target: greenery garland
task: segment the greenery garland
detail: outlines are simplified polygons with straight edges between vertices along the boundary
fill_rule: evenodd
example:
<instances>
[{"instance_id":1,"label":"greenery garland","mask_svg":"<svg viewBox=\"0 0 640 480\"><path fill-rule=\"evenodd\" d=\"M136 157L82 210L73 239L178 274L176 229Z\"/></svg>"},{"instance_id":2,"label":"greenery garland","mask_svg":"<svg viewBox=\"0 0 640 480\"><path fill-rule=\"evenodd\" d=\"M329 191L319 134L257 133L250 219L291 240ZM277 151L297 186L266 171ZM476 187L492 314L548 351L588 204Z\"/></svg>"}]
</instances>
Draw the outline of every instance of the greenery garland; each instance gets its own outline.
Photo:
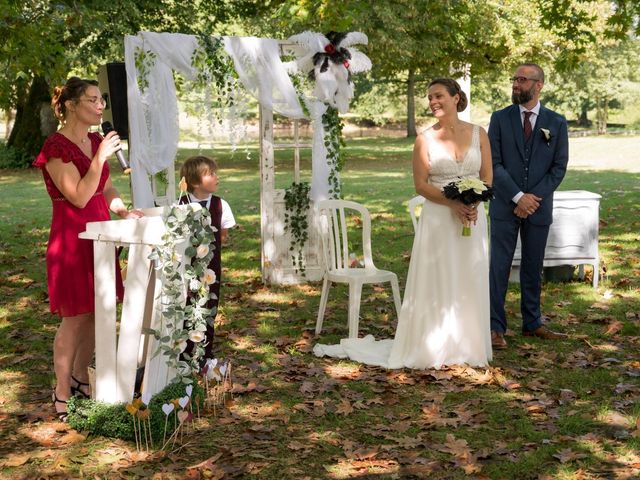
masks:
<instances>
[{"instance_id":1,"label":"greenery garland","mask_svg":"<svg viewBox=\"0 0 640 480\"><path fill-rule=\"evenodd\" d=\"M327 111L323 114L322 119L324 130L324 144L327 150L327 160L330 170L328 179L329 185L329 193L332 199L336 199L341 197L341 183L339 174L343 169L345 163L345 159L340 148L346 146L342 132L343 128L343 123L336 108L328 106Z\"/></svg>"},{"instance_id":2,"label":"greenery garland","mask_svg":"<svg viewBox=\"0 0 640 480\"><path fill-rule=\"evenodd\" d=\"M225 51L222 37L217 37L202 33L198 38L198 45L192 54L191 63L197 73L195 81L195 86L205 89L210 89L212 85L215 86L212 103L217 120L220 124L223 120L219 110L232 107L235 102L235 93L238 87L238 76L232 60Z\"/></svg>"},{"instance_id":3,"label":"greenery garland","mask_svg":"<svg viewBox=\"0 0 640 480\"><path fill-rule=\"evenodd\" d=\"M308 182L293 183L285 191L285 230L289 232L291 239L289 251L293 252L292 261L295 270L304 277L306 271L303 252L304 247L308 239L308 211L310 207L310 186ZM340 148L345 146L342 130L343 124L336 108L327 105L327 109L321 118L324 129L324 145L327 150L327 162L330 170L328 178L330 198L336 199L341 197L341 187L340 174L346 162ZM310 113L306 103L307 97L303 91L308 87L307 78L300 75L292 74L291 78L299 101L305 115L309 117Z\"/></svg>"},{"instance_id":4,"label":"greenery garland","mask_svg":"<svg viewBox=\"0 0 640 480\"><path fill-rule=\"evenodd\" d=\"M309 182L293 182L290 187L286 188L284 197L285 203L285 214L284 216L285 228L290 234L291 238L291 244L289 250L293 252L292 261L295 270L305 276L306 269L303 252L304 247L308 239L308 213L310 206L310 186Z\"/></svg>"},{"instance_id":5,"label":"greenery garland","mask_svg":"<svg viewBox=\"0 0 640 480\"><path fill-rule=\"evenodd\" d=\"M304 76L299 74L291 74L290 76L295 92L303 113L307 118L311 117L311 115L307 105L307 97L304 92L309 87L308 82L308 76Z\"/></svg>"},{"instance_id":6,"label":"greenery garland","mask_svg":"<svg viewBox=\"0 0 640 480\"><path fill-rule=\"evenodd\" d=\"M165 326L159 330L148 329L158 341L158 352L166 356L168 367L176 369L177 375L172 381L187 384L192 382L192 373L199 371L199 362L204 353L204 343L207 320L211 321L215 312L206 308L206 304L211 297L209 285L217 280L215 272L208 267L214 253L214 232L209 211L196 202L185 205L173 205L164 216L166 231L162 238L162 245L156 246L149 258L155 262L155 268L163 275L163 284L162 293L164 300L162 307L162 319ZM186 239L190 239L182 258L178 254L177 246ZM187 340L192 340L194 347L190 356L183 353L187 345ZM183 296L185 283L192 301L186 305Z\"/></svg>"}]
</instances>

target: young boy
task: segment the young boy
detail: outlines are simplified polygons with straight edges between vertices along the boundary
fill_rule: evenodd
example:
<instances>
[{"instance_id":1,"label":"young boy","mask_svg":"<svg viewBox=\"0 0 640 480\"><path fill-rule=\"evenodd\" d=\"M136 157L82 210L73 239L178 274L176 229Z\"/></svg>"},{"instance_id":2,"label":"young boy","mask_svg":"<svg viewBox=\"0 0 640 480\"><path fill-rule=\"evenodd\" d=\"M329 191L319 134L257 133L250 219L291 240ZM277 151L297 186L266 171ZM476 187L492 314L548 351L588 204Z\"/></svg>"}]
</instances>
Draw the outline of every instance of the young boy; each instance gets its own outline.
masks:
<instances>
[{"instance_id":1,"label":"young boy","mask_svg":"<svg viewBox=\"0 0 640 480\"><path fill-rule=\"evenodd\" d=\"M216 161L206 156L193 156L186 160L181 169L180 176L185 178L187 185L187 197L181 197L180 204L199 202L204 208L208 209L211 215L211 224L216 230L214 237L214 254L209 266L215 273L218 280L210 285L210 292L215 294L217 298L211 300L206 304L206 308L213 309L214 314L207 322L205 354L205 358L213 358L214 321L220 297L221 273L221 245L227 241L228 229L236 225L235 219L228 203L220 197L213 195L217 190L219 183L219 178L217 174L218 167ZM193 346L189 341L185 353L190 354Z\"/></svg>"}]
</instances>

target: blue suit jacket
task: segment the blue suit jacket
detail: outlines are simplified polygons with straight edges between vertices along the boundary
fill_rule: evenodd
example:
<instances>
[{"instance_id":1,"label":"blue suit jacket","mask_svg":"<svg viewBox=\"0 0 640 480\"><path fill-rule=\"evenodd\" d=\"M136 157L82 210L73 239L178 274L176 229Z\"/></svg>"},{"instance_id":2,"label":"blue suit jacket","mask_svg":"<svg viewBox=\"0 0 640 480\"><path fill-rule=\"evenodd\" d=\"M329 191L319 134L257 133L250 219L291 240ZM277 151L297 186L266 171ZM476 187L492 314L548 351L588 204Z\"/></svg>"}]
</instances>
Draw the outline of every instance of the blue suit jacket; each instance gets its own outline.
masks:
<instances>
[{"instance_id":1,"label":"blue suit jacket","mask_svg":"<svg viewBox=\"0 0 640 480\"><path fill-rule=\"evenodd\" d=\"M534 225L548 225L552 224L553 194L565 175L568 161L568 134L567 123L564 117L542 105L533 132L530 160L525 159L523 129L518 105L512 105L492 114L488 134L490 141L493 165L493 182L495 197L490 203L490 216L497 219L508 220L517 218L513 212L516 205L511 200L518 192L531 193L542 198L540 206L528 219ZM549 141L545 139L542 128L549 130L551 137Z\"/></svg>"}]
</instances>

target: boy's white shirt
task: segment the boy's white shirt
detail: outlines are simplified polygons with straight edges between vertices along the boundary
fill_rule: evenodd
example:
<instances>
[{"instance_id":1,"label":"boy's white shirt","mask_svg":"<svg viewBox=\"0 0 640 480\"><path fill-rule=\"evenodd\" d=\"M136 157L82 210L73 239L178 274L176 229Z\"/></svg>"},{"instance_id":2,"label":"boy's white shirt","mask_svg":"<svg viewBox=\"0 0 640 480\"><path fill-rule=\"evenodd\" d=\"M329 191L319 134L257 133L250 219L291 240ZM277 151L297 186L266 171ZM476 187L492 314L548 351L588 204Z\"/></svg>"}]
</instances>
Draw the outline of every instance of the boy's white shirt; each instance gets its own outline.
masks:
<instances>
[{"instance_id":1,"label":"boy's white shirt","mask_svg":"<svg viewBox=\"0 0 640 480\"><path fill-rule=\"evenodd\" d=\"M235 226L236 222L229 204L225 200L221 198L222 213L221 218L221 229L229 229ZM198 203L207 200L206 208L209 209L212 196L210 193L207 198L199 199L194 196L190 193L187 194L191 203Z\"/></svg>"}]
</instances>

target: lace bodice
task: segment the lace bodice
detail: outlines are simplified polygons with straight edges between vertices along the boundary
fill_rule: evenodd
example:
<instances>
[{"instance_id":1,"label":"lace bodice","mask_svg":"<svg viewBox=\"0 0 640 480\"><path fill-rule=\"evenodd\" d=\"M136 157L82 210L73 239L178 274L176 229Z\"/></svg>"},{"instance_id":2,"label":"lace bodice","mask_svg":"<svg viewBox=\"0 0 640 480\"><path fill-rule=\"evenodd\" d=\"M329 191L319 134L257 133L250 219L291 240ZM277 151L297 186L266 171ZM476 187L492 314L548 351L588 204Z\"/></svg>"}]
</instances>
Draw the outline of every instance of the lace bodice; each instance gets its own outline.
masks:
<instances>
[{"instance_id":1,"label":"lace bodice","mask_svg":"<svg viewBox=\"0 0 640 480\"><path fill-rule=\"evenodd\" d=\"M461 177L474 177L478 178L481 165L481 156L479 134L479 128L476 124L473 128L471 145L468 150L460 161L456 161L441 143L433 137L431 127L423 132L427 140L429 156L429 162L430 168L428 182L436 187L441 188L451 182L456 180Z\"/></svg>"}]
</instances>

